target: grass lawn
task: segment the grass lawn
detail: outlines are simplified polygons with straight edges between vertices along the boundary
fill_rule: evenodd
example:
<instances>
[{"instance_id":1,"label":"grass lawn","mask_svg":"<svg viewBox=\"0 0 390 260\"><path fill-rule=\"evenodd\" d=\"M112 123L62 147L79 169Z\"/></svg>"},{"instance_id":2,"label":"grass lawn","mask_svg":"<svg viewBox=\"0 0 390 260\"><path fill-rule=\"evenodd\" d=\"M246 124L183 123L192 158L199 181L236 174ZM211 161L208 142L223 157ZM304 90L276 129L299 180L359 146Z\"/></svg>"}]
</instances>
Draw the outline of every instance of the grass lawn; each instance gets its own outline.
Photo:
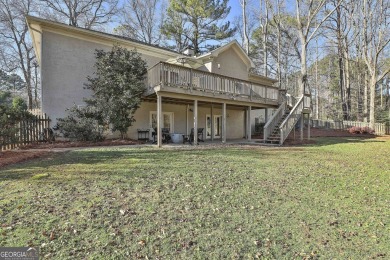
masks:
<instances>
[{"instance_id":1,"label":"grass lawn","mask_svg":"<svg viewBox=\"0 0 390 260\"><path fill-rule=\"evenodd\" d=\"M40 246L41 255L47 258L68 259L92 258L103 259L143 258L156 259L209 259L242 258L283 259L300 258L347 259L390 258L390 139L380 138L370 139L322 138L314 145L302 147L274 148L234 147L204 148L196 150L185 149L129 148L94 148L74 151L1 169L0 174L0 246Z\"/></svg>"}]
</instances>

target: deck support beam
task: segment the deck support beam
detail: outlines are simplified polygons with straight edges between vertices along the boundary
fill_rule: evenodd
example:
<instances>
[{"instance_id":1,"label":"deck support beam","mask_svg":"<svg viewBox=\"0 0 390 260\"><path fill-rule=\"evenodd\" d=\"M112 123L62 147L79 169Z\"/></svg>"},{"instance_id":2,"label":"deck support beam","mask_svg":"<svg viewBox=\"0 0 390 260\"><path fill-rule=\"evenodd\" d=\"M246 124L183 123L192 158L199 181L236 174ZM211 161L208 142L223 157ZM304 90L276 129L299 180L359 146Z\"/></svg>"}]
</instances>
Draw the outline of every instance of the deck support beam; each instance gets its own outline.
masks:
<instances>
[{"instance_id":1,"label":"deck support beam","mask_svg":"<svg viewBox=\"0 0 390 260\"><path fill-rule=\"evenodd\" d=\"M226 114L226 103L223 103L222 106L222 143L226 143L226 117L227 119Z\"/></svg>"},{"instance_id":2,"label":"deck support beam","mask_svg":"<svg viewBox=\"0 0 390 260\"><path fill-rule=\"evenodd\" d=\"M158 147L162 147L162 130L161 132L162 124L162 97L161 95L157 93L157 134L157 145Z\"/></svg>"},{"instance_id":3,"label":"deck support beam","mask_svg":"<svg viewBox=\"0 0 390 260\"><path fill-rule=\"evenodd\" d=\"M311 128L310 123L310 114L308 114L308 140L310 140L311 136L310 130L311 132L310 126Z\"/></svg>"},{"instance_id":4,"label":"deck support beam","mask_svg":"<svg viewBox=\"0 0 390 260\"><path fill-rule=\"evenodd\" d=\"M198 144L198 130L197 132L198 128L198 100L194 100L194 107L193 111L194 119L194 139L193 144L196 145Z\"/></svg>"},{"instance_id":5,"label":"deck support beam","mask_svg":"<svg viewBox=\"0 0 390 260\"><path fill-rule=\"evenodd\" d=\"M214 141L214 113L213 109L214 111L214 106L212 102L211 107L211 113L210 118L211 116L210 120L211 126L211 141ZM207 136L207 132L206 130L206 134Z\"/></svg>"},{"instance_id":6,"label":"deck support beam","mask_svg":"<svg viewBox=\"0 0 390 260\"><path fill-rule=\"evenodd\" d=\"M247 109L246 114L246 136L248 141L251 141L251 107L250 105Z\"/></svg>"},{"instance_id":7,"label":"deck support beam","mask_svg":"<svg viewBox=\"0 0 390 260\"><path fill-rule=\"evenodd\" d=\"M304 115L302 112L300 122L300 138L301 142L303 140L303 136L304 122Z\"/></svg>"}]
</instances>

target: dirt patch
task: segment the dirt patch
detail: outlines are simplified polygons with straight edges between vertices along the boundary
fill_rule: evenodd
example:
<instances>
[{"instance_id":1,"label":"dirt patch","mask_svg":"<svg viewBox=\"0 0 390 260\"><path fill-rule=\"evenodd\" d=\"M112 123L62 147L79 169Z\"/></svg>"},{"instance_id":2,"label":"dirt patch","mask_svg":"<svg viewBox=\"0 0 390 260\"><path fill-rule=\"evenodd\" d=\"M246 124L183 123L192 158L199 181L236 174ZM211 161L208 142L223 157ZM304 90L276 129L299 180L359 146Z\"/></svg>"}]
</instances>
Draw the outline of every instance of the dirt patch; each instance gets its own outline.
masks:
<instances>
[{"instance_id":1,"label":"dirt patch","mask_svg":"<svg viewBox=\"0 0 390 260\"><path fill-rule=\"evenodd\" d=\"M19 163L25 161L32 159L43 157L52 152L51 150L58 148L86 147L107 146L130 145L142 144L144 143L139 141L133 140L119 140L116 139L112 140L105 140L101 142L86 142L66 141L62 141L51 143L42 143L32 144L20 147L14 150L8 151L0 152L0 168L7 165Z\"/></svg>"},{"instance_id":2,"label":"dirt patch","mask_svg":"<svg viewBox=\"0 0 390 260\"><path fill-rule=\"evenodd\" d=\"M115 139L111 140L106 140L99 142L74 141L58 141L51 143L43 143L27 145L19 148L23 150L34 149L46 149L61 148L82 147L86 147L107 146L130 145L142 144L145 143L140 141L134 140L124 140Z\"/></svg>"},{"instance_id":3,"label":"dirt patch","mask_svg":"<svg viewBox=\"0 0 390 260\"><path fill-rule=\"evenodd\" d=\"M353 137L370 138L374 138L377 136L370 134L352 134L345 130L324 129L320 128L310 128L310 134L311 138L320 137ZM284 144L288 146L293 145L300 145L311 144L315 143L315 140L308 140L307 137L307 128L304 128L303 132L304 138L304 140L300 140L300 129L296 129L295 132L295 138L294 135L294 131L292 131L286 140Z\"/></svg>"},{"instance_id":4,"label":"dirt patch","mask_svg":"<svg viewBox=\"0 0 390 260\"><path fill-rule=\"evenodd\" d=\"M33 159L38 158L44 157L50 153L49 151L40 151L28 150L24 151L20 150L11 150L13 151L8 151L0 152L0 168L5 166L7 165L14 164Z\"/></svg>"}]
</instances>

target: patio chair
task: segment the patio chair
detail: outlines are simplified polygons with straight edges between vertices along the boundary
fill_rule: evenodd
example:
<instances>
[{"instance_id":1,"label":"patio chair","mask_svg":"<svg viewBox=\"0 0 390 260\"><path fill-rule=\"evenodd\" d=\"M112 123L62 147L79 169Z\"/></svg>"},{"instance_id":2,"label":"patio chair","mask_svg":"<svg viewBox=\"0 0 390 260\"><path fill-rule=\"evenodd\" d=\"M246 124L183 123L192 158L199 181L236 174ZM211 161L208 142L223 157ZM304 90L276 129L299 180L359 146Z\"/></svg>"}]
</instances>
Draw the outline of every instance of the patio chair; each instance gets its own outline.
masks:
<instances>
[{"instance_id":1,"label":"patio chair","mask_svg":"<svg viewBox=\"0 0 390 260\"><path fill-rule=\"evenodd\" d=\"M171 138L169 130L169 128L162 128L162 141L163 143L167 143L171 142Z\"/></svg>"},{"instance_id":2,"label":"patio chair","mask_svg":"<svg viewBox=\"0 0 390 260\"><path fill-rule=\"evenodd\" d=\"M192 128L191 131L190 135L183 135L183 144L187 142L191 144L193 143L194 139L194 128ZM200 142L204 142L203 135L204 128L198 128L198 132L197 135L198 135L197 139L198 143Z\"/></svg>"},{"instance_id":3,"label":"patio chair","mask_svg":"<svg viewBox=\"0 0 390 260\"><path fill-rule=\"evenodd\" d=\"M170 131L169 133L169 128L162 128L162 142L165 143L169 143L171 140ZM153 144L157 144L157 128L154 128L154 131L152 133L153 140Z\"/></svg>"}]
</instances>

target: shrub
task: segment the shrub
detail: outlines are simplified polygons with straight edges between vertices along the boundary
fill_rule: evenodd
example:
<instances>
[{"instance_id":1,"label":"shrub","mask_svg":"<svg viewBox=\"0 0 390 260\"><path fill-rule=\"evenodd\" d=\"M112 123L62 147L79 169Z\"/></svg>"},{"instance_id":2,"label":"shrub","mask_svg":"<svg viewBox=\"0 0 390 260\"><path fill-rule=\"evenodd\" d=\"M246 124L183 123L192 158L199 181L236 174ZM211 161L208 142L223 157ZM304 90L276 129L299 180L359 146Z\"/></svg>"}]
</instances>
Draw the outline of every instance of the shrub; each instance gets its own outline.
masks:
<instances>
[{"instance_id":1,"label":"shrub","mask_svg":"<svg viewBox=\"0 0 390 260\"><path fill-rule=\"evenodd\" d=\"M348 131L349 133L354 134L374 134L375 132L374 130L369 127L354 127L356 126L349 128Z\"/></svg>"},{"instance_id":2,"label":"shrub","mask_svg":"<svg viewBox=\"0 0 390 260\"><path fill-rule=\"evenodd\" d=\"M20 97L16 98L11 102L11 94L8 92L0 91L0 144L14 143L18 140L19 122L22 120L26 120L35 117L26 110L27 106L25 106L25 102Z\"/></svg>"},{"instance_id":3,"label":"shrub","mask_svg":"<svg viewBox=\"0 0 390 260\"><path fill-rule=\"evenodd\" d=\"M360 127L356 127L354 126L348 129L348 131L349 133L354 134L360 134L361 132L361 128Z\"/></svg>"},{"instance_id":4,"label":"shrub","mask_svg":"<svg viewBox=\"0 0 390 260\"><path fill-rule=\"evenodd\" d=\"M375 132L374 130L369 127L362 127L360 133L363 134L374 134Z\"/></svg>"},{"instance_id":5,"label":"shrub","mask_svg":"<svg viewBox=\"0 0 390 260\"><path fill-rule=\"evenodd\" d=\"M80 141L95 141L93 142L104 140L103 133L103 127L98 124L97 120L93 118L92 113L86 108L79 108L74 106L69 109L67 109L68 113L67 117L58 119L58 129L64 136L66 138L74 139Z\"/></svg>"}]
</instances>

